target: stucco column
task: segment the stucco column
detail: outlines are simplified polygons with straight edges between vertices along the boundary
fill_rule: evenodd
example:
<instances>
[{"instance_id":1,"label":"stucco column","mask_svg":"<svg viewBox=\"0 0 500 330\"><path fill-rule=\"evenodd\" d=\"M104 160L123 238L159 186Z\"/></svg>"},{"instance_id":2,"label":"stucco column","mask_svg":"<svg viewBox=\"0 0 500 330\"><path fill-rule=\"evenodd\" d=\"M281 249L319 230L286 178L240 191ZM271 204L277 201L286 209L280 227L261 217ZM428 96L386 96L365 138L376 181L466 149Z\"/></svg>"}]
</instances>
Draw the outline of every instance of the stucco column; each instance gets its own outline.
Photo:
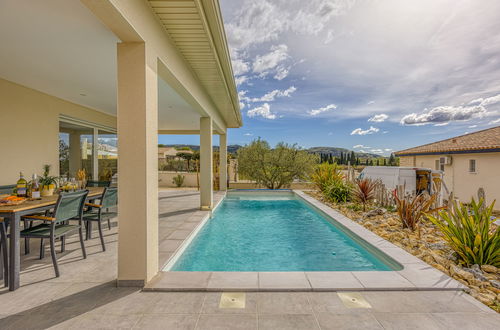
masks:
<instances>
[{"instance_id":1,"label":"stucco column","mask_svg":"<svg viewBox=\"0 0 500 330\"><path fill-rule=\"evenodd\" d=\"M93 132L92 153L92 172L93 170L92 176L94 180L99 180L98 163L98 130L97 128L93 128Z\"/></svg>"},{"instance_id":2,"label":"stucco column","mask_svg":"<svg viewBox=\"0 0 500 330\"><path fill-rule=\"evenodd\" d=\"M209 117L201 117L200 120L200 203L201 209L206 210L212 209L213 203L213 171L212 167L213 157L212 134L212 119Z\"/></svg>"},{"instance_id":3,"label":"stucco column","mask_svg":"<svg viewBox=\"0 0 500 330\"><path fill-rule=\"evenodd\" d=\"M132 43L119 43L117 49L118 70L117 89L118 102L117 109L118 165L118 219L119 224L118 237L118 285L127 286L140 286L151 279L158 271L158 179L157 156L158 106L157 73L157 58L144 43Z\"/></svg>"},{"instance_id":4,"label":"stucco column","mask_svg":"<svg viewBox=\"0 0 500 330\"><path fill-rule=\"evenodd\" d=\"M81 167L81 157L80 138L80 134L74 131L69 134L69 176L74 177L76 173Z\"/></svg>"},{"instance_id":5,"label":"stucco column","mask_svg":"<svg viewBox=\"0 0 500 330\"><path fill-rule=\"evenodd\" d=\"M225 134L220 134L219 137L220 138L219 145L219 162L220 160L219 169L219 182L220 190L223 191L227 190L227 135Z\"/></svg>"}]
</instances>

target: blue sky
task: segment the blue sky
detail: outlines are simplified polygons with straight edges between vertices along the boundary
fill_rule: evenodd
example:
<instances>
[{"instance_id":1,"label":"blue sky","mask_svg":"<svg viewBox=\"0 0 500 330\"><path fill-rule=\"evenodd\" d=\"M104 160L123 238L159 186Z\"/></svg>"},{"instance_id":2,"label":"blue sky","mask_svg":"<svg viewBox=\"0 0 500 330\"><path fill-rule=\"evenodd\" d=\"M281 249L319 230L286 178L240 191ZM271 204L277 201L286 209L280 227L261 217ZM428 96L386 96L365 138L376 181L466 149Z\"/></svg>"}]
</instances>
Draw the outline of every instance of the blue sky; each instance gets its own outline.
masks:
<instances>
[{"instance_id":1,"label":"blue sky","mask_svg":"<svg viewBox=\"0 0 500 330\"><path fill-rule=\"evenodd\" d=\"M390 152L494 126L500 125L500 0L442 0L386 0L382 1L370 0L220 0L239 94L244 126L229 131L229 144L245 144L260 136L273 144L283 141L306 147L319 146L333 146L388 155ZM160 143L198 143L197 137L160 136Z\"/></svg>"}]
</instances>

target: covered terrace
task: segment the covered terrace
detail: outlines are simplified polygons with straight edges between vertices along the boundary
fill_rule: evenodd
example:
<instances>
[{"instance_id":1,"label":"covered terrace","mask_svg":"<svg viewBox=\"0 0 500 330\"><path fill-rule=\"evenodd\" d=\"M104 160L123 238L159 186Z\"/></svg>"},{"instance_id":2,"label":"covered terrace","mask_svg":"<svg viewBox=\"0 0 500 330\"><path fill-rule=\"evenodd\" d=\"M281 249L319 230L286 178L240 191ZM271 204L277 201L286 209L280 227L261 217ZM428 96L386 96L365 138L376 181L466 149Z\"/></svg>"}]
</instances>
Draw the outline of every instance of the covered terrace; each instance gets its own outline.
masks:
<instances>
[{"instance_id":1,"label":"covered terrace","mask_svg":"<svg viewBox=\"0 0 500 330\"><path fill-rule=\"evenodd\" d=\"M200 134L201 162L199 206L203 211L210 211L214 203L212 164L212 136L220 136L221 168L225 170L227 129L240 127L242 123L224 30L218 2L209 0L149 1L89 0L20 1L7 0L0 3L0 40L3 46L0 55L0 185L16 184L20 170L29 179L34 172L40 174L45 163L52 166L52 175L68 175L72 178L78 169L85 168L89 179L98 180L104 176L117 178L118 191L117 282L119 286L142 286L153 278L159 270L159 224L157 148L157 134ZM19 233L22 228L19 214L8 214L10 220L9 283L10 290L16 290L23 282ZM226 190L226 171L220 171L220 190ZM65 159L61 158L61 149L69 148Z\"/></svg>"}]
</instances>

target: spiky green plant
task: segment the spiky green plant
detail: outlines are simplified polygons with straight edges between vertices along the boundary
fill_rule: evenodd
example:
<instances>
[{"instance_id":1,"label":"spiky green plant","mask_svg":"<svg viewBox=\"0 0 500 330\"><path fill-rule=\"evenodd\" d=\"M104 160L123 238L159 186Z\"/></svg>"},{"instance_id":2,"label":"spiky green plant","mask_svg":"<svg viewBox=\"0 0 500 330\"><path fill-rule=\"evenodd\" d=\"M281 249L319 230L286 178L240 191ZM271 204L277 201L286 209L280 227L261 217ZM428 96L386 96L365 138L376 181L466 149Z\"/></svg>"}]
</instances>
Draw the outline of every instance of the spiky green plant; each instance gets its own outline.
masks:
<instances>
[{"instance_id":1,"label":"spiky green plant","mask_svg":"<svg viewBox=\"0 0 500 330\"><path fill-rule=\"evenodd\" d=\"M343 180L343 176L341 170L336 164L323 163L316 166L311 176L311 180L317 187L321 192L325 193L327 188L333 184Z\"/></svg>"},{"instance_id":2,"label":"spiky green plant","mask_svg":"<svg viewBox=\"0 0 500 330\"><path fill-rule=\"evenodd\" d=\"M336 180L331 182L328 186L325 187L323 193L326 198L331 201L337 203L343 203L347 202L351 200L352 190L352 186L349 182L342 180Z\"/></svg>"},{"instance_id":3,"label":"spiky green plant","mask_svg":"<svg viewBox=\"0 0 500 330\"><path fill-rule=\"evenodd\" d=\"M469 206L458 202L453 202L453 207L439 212L437 216L428 215L429 219L440 229L449 245L457 254L461 263L469 266L475 264L481 265L486 264L500 267L500 234L499 227L493 230L492 221L492 214L495 201L488 207L483 207L484 201L476 202L473 198Z\"/></svg>"},{"instance_id":4,"label":"spiky green plant","mask_svg":"<svg viewBox=\"0 0 500 330\"><path fill-rule=\"evenodd\" d=\"M178 175L173 177L172 182L173 183L179 188L180 187L184 184L185 176L178 174Z\"/></svg>"}]
</instances>

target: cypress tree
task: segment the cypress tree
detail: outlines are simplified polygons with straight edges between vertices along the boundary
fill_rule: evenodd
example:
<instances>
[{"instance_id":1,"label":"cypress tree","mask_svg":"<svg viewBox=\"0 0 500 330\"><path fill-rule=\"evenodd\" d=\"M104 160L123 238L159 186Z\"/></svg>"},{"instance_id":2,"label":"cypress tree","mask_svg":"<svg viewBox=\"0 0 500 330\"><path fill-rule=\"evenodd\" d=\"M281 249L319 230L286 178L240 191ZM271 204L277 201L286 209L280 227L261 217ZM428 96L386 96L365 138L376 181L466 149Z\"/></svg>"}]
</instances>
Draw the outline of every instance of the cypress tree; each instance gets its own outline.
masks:
<instances>
[{"instance_id":1,"label":"cypress tree","mask_svg":"<svg viewBox=\"0 0 500 330\"><path fill-rule=\"evenodd\" d=\"M395 163L395 158L393 153L392 152L389 158L389 166L393 166L397 165Z\"/></svg>"}]
</instances>

